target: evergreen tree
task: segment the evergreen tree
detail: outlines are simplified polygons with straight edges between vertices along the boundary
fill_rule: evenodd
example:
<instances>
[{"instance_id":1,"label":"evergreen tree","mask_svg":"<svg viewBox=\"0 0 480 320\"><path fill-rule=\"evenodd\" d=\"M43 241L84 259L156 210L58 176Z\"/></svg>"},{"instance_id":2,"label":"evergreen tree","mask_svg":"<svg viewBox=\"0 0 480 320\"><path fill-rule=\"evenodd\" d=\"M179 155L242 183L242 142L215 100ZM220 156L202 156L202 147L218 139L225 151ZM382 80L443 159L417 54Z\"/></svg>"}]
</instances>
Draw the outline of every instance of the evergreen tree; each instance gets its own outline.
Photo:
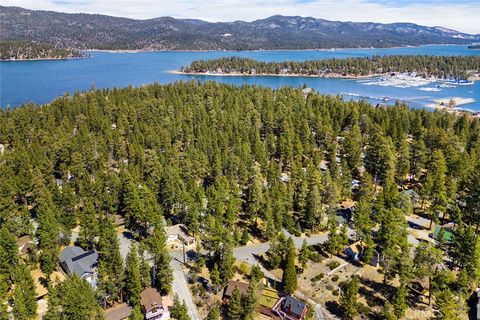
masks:
<instances>
[{"instance_id":1,"label":"evergreen tree","mask_svg":"<svg viewBox=\"0 0 480 320\"><path fill-rule=\"evenodd\" d=\"M358 296L359 284L359 280L357 276L353 276L350 281L348 281L342 289L341 293L340 302L344 319L353 319L358 313L357 300Z\"/></svg>"},{"instance_id":2,"label":"evergreen tree","mask_svg":"<svg viewBox=\"0 0 480 320\"><path fill-rule=\"evenodd\" d=\"M239 291L238 288L234 288L231 298L231 299L228 305L227 315L227 319L230 320L240 320L242 317L243 311L242 309L241 296Z\"/></svg>"},{"instance_id":3,"label":"evergreen tree","mask_svg":"<svg viewBox=\"0 0 480 320\"><path fill-rule=\"evenodd\" d=\"M86 320L103 319L103 311L97 301L93 290L89 283L75 275L58 285L54 292L54 296L49 301L49 309L44 319L48 320L71 319Z\"/></svg>"},{"instance_id":4,"label":"evergreen tree","mask_svg":"<svg viewBox=\"0 0 480 320\"><path fill-rule=\"evenodd\" d=\"M136 306L140 304L140 294L142 290L141 275L140 276L139 261L138 254L136 245L133 242L126 258L125 283L125 289L127 296L128 300L132 306Z\"/></svg>"},{"instance_id":5,"label":"evergreen tree","mask_svg":"<svg viewBox=\"0 0 480 320\"><path fill-rule=\"evenodd\" d=\"M306 269L306 265L310 257L310 250L306 241L305 239L302 244L302 246L299 252L298 259L302 267L302 269Z\"/></svg>"},{"instance_id":6,"label":"evergreen tree","mask_svg":"<svg viewBox=\"0 0 480 320\"><path fill-rule=\"evenodd\" d=\"M428 211L431 218L430 229L434 221L435 222L438 222L438 213L446 211L447 199L446 178L447 168L444 156L441 150L435 150L432 155L431 163L429 168L425 185L425 191L428 196L430 200L430 206Z\"/></svg>"},{"instance_id":7,"label":"evergreen tree","mask_svg":"<svg viewBox=\"0 0 480 320\"><path fill-rule=\"evenodd\" d=\"M124 270L123 259L120 253L120 247L119 242L114 224L107 218L105 218L100 224L100 237L98 245L99 253L99 268L98 290L103 293L105 297L109 296L109 299L114 301L122 297L121 296L124 284Z\"/></svg>"},{"instance_id":8,"label":"evergreen tree","mask_svg":"<svg viewBox=\"0 0 480 320\"><path fill-rule=\"evenodd\" d=\"M189 320L190 318L188 314L188 310L185 301L181 302L177 294L175 294L173 304L170 310L170 315L172 319L181 320Z\"/></svg>"},{"instance_id":9,"label":"evergreen tree","mask_svg":"<svg viewBox=\"0 0 480 320\"><path fill-rule=\"evenodd\" d=\"M13 310L13 314L16 319L34 319L36 315L37 306L36 302L36 298L35 285L29 270L26 266L20 264L16 267L15 276L15 288L13 294L14 305Z\"/></svg>"},{"instance_id":10,"label":"evergreen tree","mask_svg":"<svg viewBox=\"0 0 480 320\"><path fill-rule=\"evenodd\" d=\"M207 320L220 320L221 316L220 310L218 306L214 306L209 312L207 316Z\"/></svg>"},{"instance_id":11,"label":"evergreen tree","mask_svg":"<svg viewBox=\"0 0 480 320\"><path fill-rule=\"evenodd\" d=\"M283 280L282 278L283 286L283 291L287 294L293 294L297 288L297 273L296 269L295 262L296 257L294 244L292 238L290 237L287 243L287 250L286 263L283 272Z\"/></svg>"}]
</instances>

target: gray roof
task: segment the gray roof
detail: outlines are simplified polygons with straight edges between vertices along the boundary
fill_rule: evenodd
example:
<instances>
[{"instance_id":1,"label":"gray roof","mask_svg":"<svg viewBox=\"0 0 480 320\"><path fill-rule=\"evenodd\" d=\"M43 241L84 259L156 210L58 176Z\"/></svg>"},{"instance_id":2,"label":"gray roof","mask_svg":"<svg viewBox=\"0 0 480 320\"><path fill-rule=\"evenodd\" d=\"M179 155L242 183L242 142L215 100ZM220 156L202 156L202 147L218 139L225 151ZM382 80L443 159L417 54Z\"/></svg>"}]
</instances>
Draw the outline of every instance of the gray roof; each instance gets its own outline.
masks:
<instances>
[{"instance_id":1,"label":"gray roof","mask_svg":"<svg viewBox=\"0 0 480 320\"><path fill-rule=\"evenodd\" d=\"M98 260L98 254L96 250L92 250L87 252L81 248L76 246L69 246L64 249L60 255L60 262L63 268L68 275L74 273L81 277L84 273L92 273L94 272L93 268L97 266Z\"/></svg>"},{"instance_id":2,"label":"gray roof","mask_svg":"<svg viewBox=\"0 0 480 320\"><path fill-rule=\"evenodd\" d=\"M301 316L306 306L306 304L298 300L291 296L287 296L283 304L283 310L287 311L287 310L296 315Z\"/></svg>"}]
</instances>

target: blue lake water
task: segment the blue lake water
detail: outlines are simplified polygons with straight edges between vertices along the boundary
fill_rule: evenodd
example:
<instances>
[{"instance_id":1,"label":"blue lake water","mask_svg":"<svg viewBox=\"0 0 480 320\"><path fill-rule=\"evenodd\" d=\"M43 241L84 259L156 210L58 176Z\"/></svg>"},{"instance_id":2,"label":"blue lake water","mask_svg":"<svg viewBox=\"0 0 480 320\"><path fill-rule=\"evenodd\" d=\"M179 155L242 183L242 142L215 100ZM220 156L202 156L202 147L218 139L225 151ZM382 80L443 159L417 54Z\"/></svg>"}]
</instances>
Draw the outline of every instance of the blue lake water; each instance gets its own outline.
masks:
<instances>
[{"instance_id":1,"label":"blue lake water","mask_svg":"<svg viewBox=\"0 0 480 320\"><path fill-rule=\"evenodd\" d=\"M430 45L428 46L380 49L349 49L294 51L198 52L175 52L169 51L128 53L90 52L91 58L87 59L47 61L0 62L0 107L15 106L30 102L41 104L47 103L66 92L72 93L78 91L87 90L93 86L97 88L135 86L157 82L166 83L182 80L198 79L202 81L213 80L237 85L254 84L271 87L288 86L299 86L306 84L320 93L344 95L344 99L358 99L363 96L373 103L385 102L393 103L397 100L405 101L413 107L425 107L434 104L434 100L456 97L469 98L471 102L460 106L466 110L480 111L480 80L469 86L445 86L440 83L431 83L415 87L402 88L397 86L385 86L375 83L355 80L305 77L291 77L201 76L181 75L169 73L198 59L208 59L235 55L265 61L304 60L356 57L379 55L415 54L438 55L480 55L480 50L470 50L465 46L443 45Z\"/></svg>"}]
</instances>

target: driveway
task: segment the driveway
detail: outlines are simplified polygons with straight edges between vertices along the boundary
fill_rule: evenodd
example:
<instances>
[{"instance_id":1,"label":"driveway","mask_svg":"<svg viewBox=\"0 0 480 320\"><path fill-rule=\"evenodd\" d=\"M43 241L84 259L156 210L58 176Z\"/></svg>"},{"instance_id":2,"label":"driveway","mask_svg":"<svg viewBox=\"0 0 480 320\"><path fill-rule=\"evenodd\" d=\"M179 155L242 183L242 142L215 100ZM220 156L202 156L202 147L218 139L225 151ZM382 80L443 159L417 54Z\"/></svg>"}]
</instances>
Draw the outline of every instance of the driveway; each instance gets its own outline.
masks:
<instances>
[{"instance_id":1,"label":"driveway","mask_svg":"<svg viewBox=\"0 0 480 320\"><path fill-rule=\"evenodd\" d=\"M177 294L181 301L185 301L188 311L191 320L200 320L200 318L197 307L193 300L183 269L182 258L182 253L173 251L170 252L171 262L170 264L173 272L173 277L174 279L172 284L173 292Z\"/></svg>"}]
</instances>

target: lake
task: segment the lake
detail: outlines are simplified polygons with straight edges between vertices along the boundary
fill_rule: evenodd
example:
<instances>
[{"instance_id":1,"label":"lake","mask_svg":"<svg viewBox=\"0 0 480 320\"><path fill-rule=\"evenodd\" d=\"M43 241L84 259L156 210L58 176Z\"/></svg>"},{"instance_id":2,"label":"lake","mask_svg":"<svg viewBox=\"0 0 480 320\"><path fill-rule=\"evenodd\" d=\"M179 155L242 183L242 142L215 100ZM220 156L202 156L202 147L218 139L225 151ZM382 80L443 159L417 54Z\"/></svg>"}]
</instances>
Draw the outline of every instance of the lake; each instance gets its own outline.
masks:
<instances>
[{"instance_id":1,"label":"lake","mask_svg":"<svg viewBox=\"0 0 480 320\"><path fill-rule=\"evenodd\" d=\"M308 60L334 58L360 57L376 55L416 54L435 55L480 55L480 50L469 50L466 46L444 45L430 45L426 46L379 49L351 49L288 51L247 51L243 52L215 51L204 52L178 51L138 52L134 53L122 52L107 52L95 51L89 52L92 58L71 60L0 62L0 106L4 107L9 106L14 107L30 102L41 104L47 103L66 92L70 93L96 88L136 86L157 82L168 83L182 80L186 81L194 79L203 81L212 80L236 85L253 84L271 87L288 86L301 86L305 84L321 93L343 95L345 99L356 99L365 98L372 103L385 103L392 104L397 100L401 100L416 108L425 108L435 104L435 100L455 97L468 98L470 102L460 107L472 111L480 111L480 81L476 81L473 85L463 86L446 85L441 82L410 85L388 84L377 79L359 80L303 77L292 77L200 76L172 74L168 71L177 70L194 60L215 58L234 55L263 61Z\"/></svg>"}]
</instances>

